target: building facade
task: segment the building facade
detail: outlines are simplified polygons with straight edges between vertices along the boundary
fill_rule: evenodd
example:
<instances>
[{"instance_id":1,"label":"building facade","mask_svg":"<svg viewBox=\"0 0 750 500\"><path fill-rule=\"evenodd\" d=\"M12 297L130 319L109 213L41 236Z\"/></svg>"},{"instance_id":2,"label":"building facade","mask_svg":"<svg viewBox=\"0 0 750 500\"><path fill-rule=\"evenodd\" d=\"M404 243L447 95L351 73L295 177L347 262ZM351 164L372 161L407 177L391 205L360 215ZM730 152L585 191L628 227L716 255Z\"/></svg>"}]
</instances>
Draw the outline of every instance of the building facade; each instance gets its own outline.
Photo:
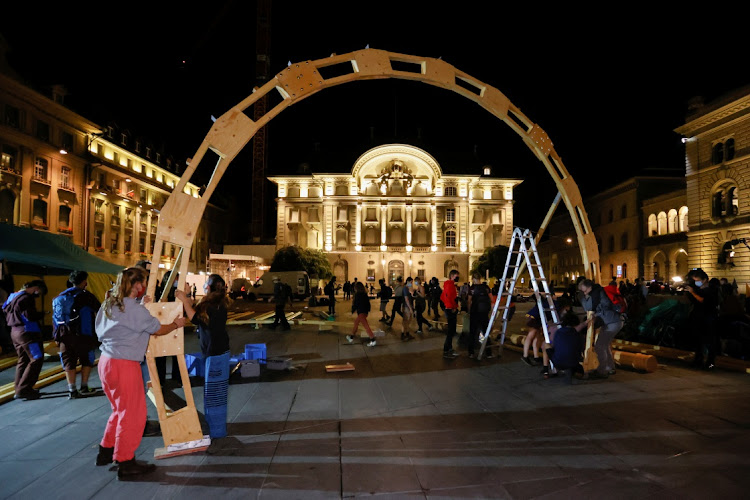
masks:
<instances>
[{"instance_id":1,"label":"building facade","mask_svg":"<svg viewBox=\"0 0 750 500\"><path fill-rule=\"evenodd\" d=\"M108 261L126 267L142 259L151 260L162 272L174 266L175 249L167 248L162 255L152 256L160 210L179 179L180 166L152 145L124 130L97 125L64 106L64 88L54 87L52 97L47 97L7 75L0 73L0 111L3 120L0 126L0 222L17 225L66 236L79 246ZM227 234L224 210L210 204L188 256L192 272L204 269L210 251L220 251ZM190 183L185 191L199 197L199 187Z\"/></svg>"},{"instance_id":2,"label":"building facade","mask_svg":"<svg viewBox=\"0 0 750 500\"><path fill-rule=\"evenodd\" d=\"M389 283L399 276L444 277L454 267L466 276L474 260L489 246L508 245L513 228L513 189L522 181L492 177L487 166L481 174L445 175L436 160L428 153L411 145L391 144L370 149L357 159L350 173L268 177L278 186L277 207L277 248L294 245L326 251L338 281L355 280L375 282L384 276Z\"/></svg>"},{"instance_id":3,"label":"building facade","mask_svg":"<svg viewBox=\"0 0 750 500\"><path fill-rule=\"evenodd\" d=\"M686 272L684 257L687 226L687 210L684 194L685 179L678 177L644 177L631 178L584 200L584 204L598 244L602 281L607 283L612 280L633 282L638 276L653 280L655 276L667 279ZM567 212L552 218L548 231L548 236L539 245L540 254L546 262L545 272L556 285L565 286L575 282L578 277L584 274L584 268L572 222ZM652 226L656 220L664 220L662 225Z\"/></svg>"},{"instance_id":4,"label":"building facade","mask_svg":"<svg viewBox=\"0 0 750 500\"><path fill-rule=\"evenodd\" d=\"M688 264L690 268L700 267L711 277L724 277L742 283L750 283L750 251L742 241L750 237L750 87L744 87L706 104L699 100L693 101L684 125L674 130L682 135L685 148L688 218Z\"/></svg>"}]
</instances>

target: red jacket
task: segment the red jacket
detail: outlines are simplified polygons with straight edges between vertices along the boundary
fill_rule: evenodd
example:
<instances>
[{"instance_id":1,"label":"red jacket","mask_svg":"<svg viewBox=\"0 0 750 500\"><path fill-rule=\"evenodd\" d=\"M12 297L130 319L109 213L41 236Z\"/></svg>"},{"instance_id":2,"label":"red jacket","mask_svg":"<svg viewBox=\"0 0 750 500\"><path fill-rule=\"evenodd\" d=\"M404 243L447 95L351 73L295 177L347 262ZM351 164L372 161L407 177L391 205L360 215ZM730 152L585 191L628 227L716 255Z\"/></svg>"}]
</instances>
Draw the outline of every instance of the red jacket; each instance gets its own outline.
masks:
<instances>
[{"instance_id":1,"label":"red jacket","mask_svg":"<svg viewBox=\"0 0 750 500\"><path fill-rule=\"evenodd\" d=\"M457 292L454 280L446 280L443 285L443 290L440 298L443 303L447 309L457 309Z\"/></svg>"}]
</instances>

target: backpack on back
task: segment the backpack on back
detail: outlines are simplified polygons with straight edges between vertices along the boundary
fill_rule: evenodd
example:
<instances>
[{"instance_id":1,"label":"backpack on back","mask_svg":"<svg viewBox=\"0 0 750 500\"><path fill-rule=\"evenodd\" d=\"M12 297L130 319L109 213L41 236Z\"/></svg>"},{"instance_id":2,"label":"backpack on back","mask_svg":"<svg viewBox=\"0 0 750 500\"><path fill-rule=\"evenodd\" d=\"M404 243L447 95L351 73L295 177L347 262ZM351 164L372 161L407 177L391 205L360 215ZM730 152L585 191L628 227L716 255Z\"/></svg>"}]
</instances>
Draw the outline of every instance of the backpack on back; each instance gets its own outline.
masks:
<instances>
[{"instance_id":1,"label":"backpack on back","mask_svg":"<svg viewBox=\"0 0 750 500\"><path fill-rule=\"evenodd\" d=\"M76 287L72 287L64 291L52 300L53 339L57 341L66 335L76 332L71 325L78 317L77 313L74 309L75 297L83 290Z\"/></svg>"},{"instance_id":2,"label":"backpack on back","mask_svg":"<svg viewBox=\"0 0 750 500\"><path fill-rule=\"evenodd\" d=\"M489 295L489 289L487 285L483 284L475 285L471 293L472 299L472 307L476 307L476 311L481 313L485 313L489 311L491 307L491 301Z\"/></svg>"},{"instance_id":3,"label":"backpack on back","mask_svg":"<svg viewBox=\"0 0 750 500\"><path fill-rule=\"evenodd\" d=\"M619 291L616 287L612 285L607 285L609 286L603 287L609 299L612 303L615 309L618 313L623 314L627 312L627 301L623 295Z\"/></svg>"}]
</instances>

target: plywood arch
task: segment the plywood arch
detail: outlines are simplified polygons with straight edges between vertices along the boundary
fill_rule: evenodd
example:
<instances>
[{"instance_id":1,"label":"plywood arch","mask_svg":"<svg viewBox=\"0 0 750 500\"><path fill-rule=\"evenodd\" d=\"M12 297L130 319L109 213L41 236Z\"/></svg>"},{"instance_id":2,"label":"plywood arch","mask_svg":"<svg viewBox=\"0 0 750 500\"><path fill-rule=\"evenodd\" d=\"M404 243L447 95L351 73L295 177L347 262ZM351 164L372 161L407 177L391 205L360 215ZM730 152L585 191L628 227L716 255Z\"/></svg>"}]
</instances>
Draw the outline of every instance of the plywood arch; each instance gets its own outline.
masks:
<instances>
[{"instance_id":1,"label":"plywood arch","mask_svg":"<svg viewBox=\"0 0 750 500\"><path fill-rule=\"evenodd\" d=\"M324 89L355 81L392 78L416 81L455 92L476 103L505 123L519 136L544 166L556 185L560 196L570 214L576 233L587 276L599 280L599 255L597 245L577 185L565 167L546 132L529 119L498 90L459 70L443 60L395 53L368 48L363 50L312 61L291 64L260 88L216 120L162 210L155 243L155 255L166 242L190 248L207 203L228 165L247 144L258 130L288 107ZM218 157L211 180L200 199L182 192L208 151L213 151ZM278 93L283 99L256 121L250 118L247 112L256 102L274 92ZM184 277L187 272L188 258L180 260L179 273ZM150 276L148 291L152 297L156 283L156 272Z\"/></svg>"}]
</instances>

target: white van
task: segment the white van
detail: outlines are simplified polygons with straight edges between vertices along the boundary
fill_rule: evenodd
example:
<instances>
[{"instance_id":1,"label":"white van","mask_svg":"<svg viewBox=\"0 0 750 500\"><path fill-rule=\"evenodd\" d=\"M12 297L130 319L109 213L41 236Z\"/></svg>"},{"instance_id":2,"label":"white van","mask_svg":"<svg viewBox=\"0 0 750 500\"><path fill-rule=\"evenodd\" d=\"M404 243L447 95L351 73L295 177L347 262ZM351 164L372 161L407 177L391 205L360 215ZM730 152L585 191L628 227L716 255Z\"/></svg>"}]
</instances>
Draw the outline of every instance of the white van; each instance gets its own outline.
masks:
<instances>
[{"instance_id":1,"label":"white van","mask_svg":"<svg viewBox=\"0 0 750 500\"><path fill-rule=\"evenodd\" d=\"M273 277L279 277L282 283L285 283L292 287L293 294L293 298L302 300L310 296L310 280L306 271L269 272L264 273L251 288L248 292L249 297L254 293L256 300L257 298L269 300L273 298L273 290L274 286Z\"/></svg>"}]
</instances>

